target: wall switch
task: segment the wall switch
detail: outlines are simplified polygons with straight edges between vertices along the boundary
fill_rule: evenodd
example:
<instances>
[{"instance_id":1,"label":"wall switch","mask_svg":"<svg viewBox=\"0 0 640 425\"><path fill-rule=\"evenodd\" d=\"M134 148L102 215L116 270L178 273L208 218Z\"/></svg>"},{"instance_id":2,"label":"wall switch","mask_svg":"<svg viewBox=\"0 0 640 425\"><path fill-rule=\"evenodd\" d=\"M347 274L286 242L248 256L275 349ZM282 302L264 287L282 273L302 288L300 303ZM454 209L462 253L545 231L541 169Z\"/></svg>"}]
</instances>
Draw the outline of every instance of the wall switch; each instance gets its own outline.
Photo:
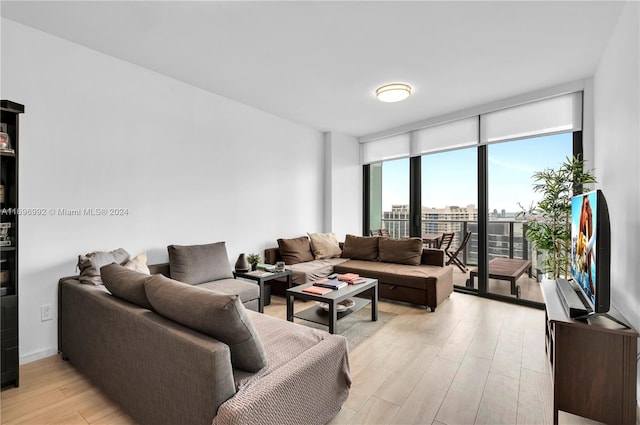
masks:
<instances>
[{"instance_id":1,"label":"wall switch","mask_svg":"<svg viewBox=\"0 0 640 425\"><path fill-rule=\"evenodd\" d=\"M50 305L44 305L42 306L41 307L41 320L42 322L50 320L54 319L53 318L52 306Z\"/></svg>"}]
</instances>

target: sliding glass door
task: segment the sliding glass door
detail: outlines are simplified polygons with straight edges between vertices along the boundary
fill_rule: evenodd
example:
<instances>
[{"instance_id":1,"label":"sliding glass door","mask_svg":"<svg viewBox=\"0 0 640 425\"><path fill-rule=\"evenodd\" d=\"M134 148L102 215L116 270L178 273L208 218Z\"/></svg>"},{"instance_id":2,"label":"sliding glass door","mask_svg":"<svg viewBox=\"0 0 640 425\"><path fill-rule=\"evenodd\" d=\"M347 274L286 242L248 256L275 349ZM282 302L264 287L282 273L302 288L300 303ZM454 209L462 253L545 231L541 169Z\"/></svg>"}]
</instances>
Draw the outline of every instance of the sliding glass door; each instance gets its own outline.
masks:
<instances>
[{"instance_id":1,"label":"sliding glass door","mask_svg":"<svg viewBox=\"0 0 640 425\"><path fill-rule=\"evenodd\" d=\"M543 301L537 277L540 277L540 253L536 252L526 238L526 221L519 213L528 210L540 200L539 194L533 191L533 173L551 168L555 169L568 157L573 156L573 133L564 133L555 135L524 139L492 144L487 147L488 155L488 206L487 249L489 276L486 288L487 293L542 303ZM477 279L473 285L477 286Z\"/></svg>"},{"instance_id":2,"label":"sliding glass door","mask_svg":"<svg viewBox=\"0 0 640 425\"><path fill-rule=\"evenodd\" d=\"M478 215L477 202L477 147L462 149L425 155L421 156L421 228L423 240L431 246L449 250L453 254L461 248L455 257L465 265L477 265L477 219ZM468 273L464 266L454 266L454 285L465 286L468 278ZM467 232L472 233L467 241L466 247L462 248Z\"/></svg>"}]
</instances>

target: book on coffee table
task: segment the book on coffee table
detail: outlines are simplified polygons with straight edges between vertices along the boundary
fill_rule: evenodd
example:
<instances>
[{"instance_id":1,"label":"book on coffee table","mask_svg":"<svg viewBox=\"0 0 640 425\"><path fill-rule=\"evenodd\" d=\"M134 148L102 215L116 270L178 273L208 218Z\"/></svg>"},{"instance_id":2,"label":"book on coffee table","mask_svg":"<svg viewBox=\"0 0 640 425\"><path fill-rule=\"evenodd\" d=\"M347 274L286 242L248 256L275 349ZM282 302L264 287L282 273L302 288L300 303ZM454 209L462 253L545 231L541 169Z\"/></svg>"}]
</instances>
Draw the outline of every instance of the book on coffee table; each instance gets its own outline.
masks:
<instances>
[{"instance_id":1,"label":"book on coffee table","mask_svg":"<svg viewBox=\"0 0 640 425\"><path fill-rule=\"evenodd\" d=\"M332 291L334 289L316 286L309 286L301 291L306 292L318 295L323 295L327 293Z\"/></svg>"},{"instance_id":2,"label":"book on coffee table","mask_svg":"<svg viewBox=\"0 0 640 425\"><path fill-rule=\"evenodd\" d=\"M316 282L312 285L316 286L333 289L339 289L347 286L347 282L326 279L322 279Z\"/></svg>"}]
</instances>

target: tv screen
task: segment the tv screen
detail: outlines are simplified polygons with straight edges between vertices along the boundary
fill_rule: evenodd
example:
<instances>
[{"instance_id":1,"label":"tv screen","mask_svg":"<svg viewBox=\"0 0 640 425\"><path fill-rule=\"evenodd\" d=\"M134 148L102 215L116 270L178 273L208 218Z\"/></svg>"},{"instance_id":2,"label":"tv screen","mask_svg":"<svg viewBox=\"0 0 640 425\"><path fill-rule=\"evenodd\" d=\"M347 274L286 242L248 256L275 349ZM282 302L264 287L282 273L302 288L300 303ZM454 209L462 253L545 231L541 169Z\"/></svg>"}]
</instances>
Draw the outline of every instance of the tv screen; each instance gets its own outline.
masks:
<instances>
[{"instance_id":1,"label":"tv screen","mask_svg":"<svg viewBox=\"0 0 640 425\"><path fill-rule=\"evenodd\" d=\"M571 222L571 274L575 282L594 312L599 313L606 313L609 309L610 290L609 286L610 256L610 227L608 211L605 199L601 191L597 190L572 197Z\"/></svg>"}]
</instances>

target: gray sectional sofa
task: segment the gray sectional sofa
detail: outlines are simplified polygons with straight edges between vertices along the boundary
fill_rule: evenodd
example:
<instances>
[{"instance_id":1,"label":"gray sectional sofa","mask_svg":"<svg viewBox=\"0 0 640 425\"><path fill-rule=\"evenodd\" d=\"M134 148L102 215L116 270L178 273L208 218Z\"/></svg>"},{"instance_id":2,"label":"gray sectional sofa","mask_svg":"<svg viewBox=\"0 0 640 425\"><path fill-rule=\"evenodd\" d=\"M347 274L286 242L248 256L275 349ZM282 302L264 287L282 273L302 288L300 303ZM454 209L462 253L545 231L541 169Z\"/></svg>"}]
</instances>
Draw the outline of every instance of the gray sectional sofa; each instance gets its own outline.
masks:
<instances>
[{"instance_id":1,"label":"gray sectional sofa","mask_svg":"<svg viewBox=\"0 0 640 425\"><path fill-rule=\"evenodd\" d=\"M328 422L340 409L348 395L351 383L346 338L271 317L246 309L238 296L226 293L233 282L227 282L222 293L212 286L190 285L166 278L167 265L149 266L150 275L130 271L117 264L102 267L104 285L81 284L78 276L59 279L59 349L62 355L138 422L145 424L322 424ZM236 280L238 284L256 285Z\"/></svg>"},{"instance_id":2,"label":"gray sectional sofa","mask_svg":"<svg viewBox=\"0 0 640 425\"><path fill-rule=\"evenodd\" d=\"M332 256L318 255L313 242L317 234L310 234L311 240L305 236L289 239L279 239L277 248L267 248L264 253L266 262L272 264L278 261L285 261L287 268L293 271L293 284L301 284L322 278L332 273L356 273L362 276L377 279L379 283L379 297L429 307L432 311L449 297L453 290L453 267L445 265L445 254L443 250L437 249L422 248L422 241L418 238L395 239L386 237L362 237L346 234L345 242L338 244L339 250L333 251Z\"/></svg>"}]
</instances>

